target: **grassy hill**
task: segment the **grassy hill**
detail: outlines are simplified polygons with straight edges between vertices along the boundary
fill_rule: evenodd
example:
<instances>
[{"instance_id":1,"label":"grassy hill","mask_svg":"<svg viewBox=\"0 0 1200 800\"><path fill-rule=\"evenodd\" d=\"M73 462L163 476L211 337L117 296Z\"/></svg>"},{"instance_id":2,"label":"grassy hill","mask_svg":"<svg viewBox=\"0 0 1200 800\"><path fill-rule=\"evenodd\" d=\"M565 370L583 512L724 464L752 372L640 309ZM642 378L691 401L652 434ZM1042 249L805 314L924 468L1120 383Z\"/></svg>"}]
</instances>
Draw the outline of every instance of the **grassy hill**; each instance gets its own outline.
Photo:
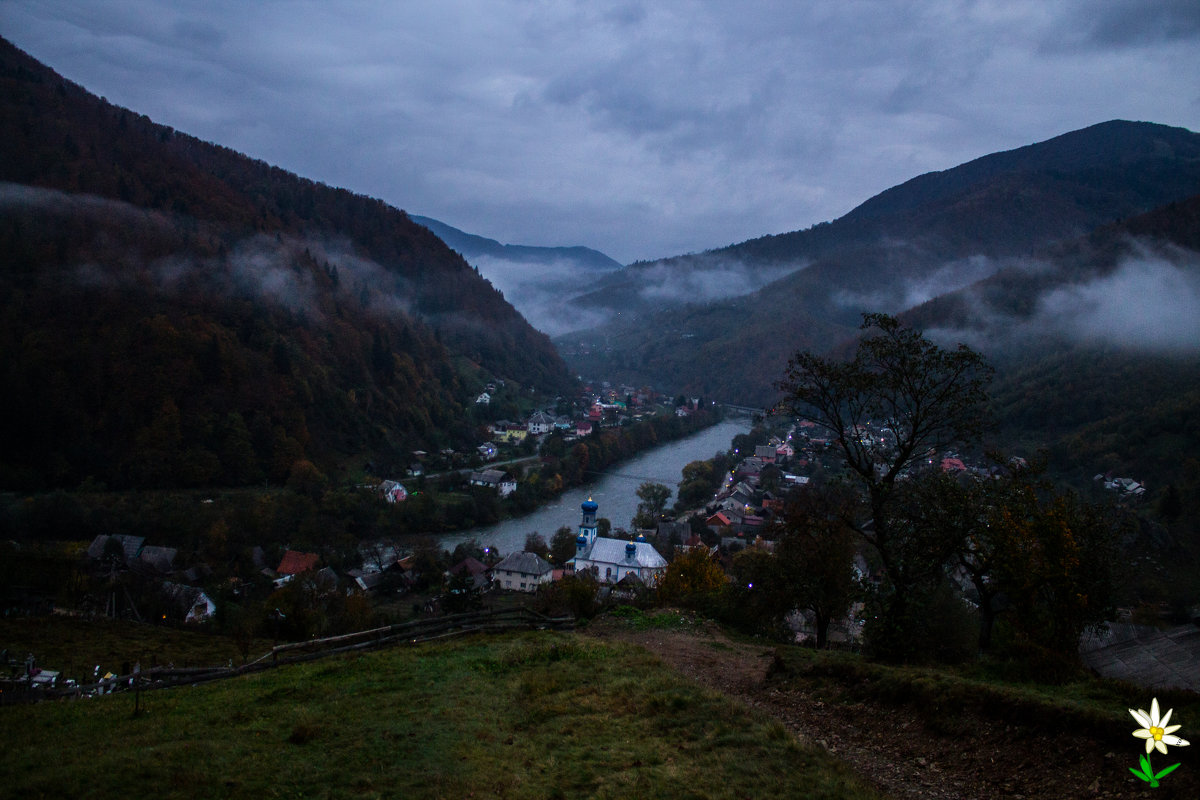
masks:
<instances>
[{"instance_id":1,"label":"grassy hill","mask_svg":"<svg viewBox=\"0 0 1200 800\"><path fill-rule=\"evenodd\" d=\"M0 756L7 796L116 798L152 793L163 798L282 797L526 798L625 797L700 798L785 797L830 798L875 796L867 786L826 753L800 745L781 724L681 678L641 649L570 635L532 633L493 639L478 639L330 659L209 685L143 694L144 715L133 717L133 696L114 695L92 700L3 709L0 715L7 743Z\"/></svg>"},{"instance_id":2,"label":"grassy hill","mask_svg":"<svg viewBox=\"0 0 1200 800\"><path fill-rule=\"evenodd\" d=\"M896 666L867 662L859 654L774 645L724 632L713 624L673 609L641 613L627 607L572 633L528 632L428 643L357 655L336 656L205 685L82 700L0 708L4 797L191 797L618 798L841 798L906 797L1134 797L1146 788L1128 775L1143 746L1130 735L1129 707L1146 708L1153 695L1187 734L1195 729L1200 700L1192 691L1147 689L1082 674L1064 683L1044 684L1018 663L982 662L955 667ZM23 646L30 634L66 637L76 658L99 658L112 647L153 648L165 657L226 660L224 639L127 623L86 625L70 619L50 627L21 620L0 625L3 643ZM1200 778L1188 750L1175 748L1168 757L1154 756L1157 770L1179 760L1183 765L1158 791L1163 798L1195 797Z\"/></svg>"}]
</instances>

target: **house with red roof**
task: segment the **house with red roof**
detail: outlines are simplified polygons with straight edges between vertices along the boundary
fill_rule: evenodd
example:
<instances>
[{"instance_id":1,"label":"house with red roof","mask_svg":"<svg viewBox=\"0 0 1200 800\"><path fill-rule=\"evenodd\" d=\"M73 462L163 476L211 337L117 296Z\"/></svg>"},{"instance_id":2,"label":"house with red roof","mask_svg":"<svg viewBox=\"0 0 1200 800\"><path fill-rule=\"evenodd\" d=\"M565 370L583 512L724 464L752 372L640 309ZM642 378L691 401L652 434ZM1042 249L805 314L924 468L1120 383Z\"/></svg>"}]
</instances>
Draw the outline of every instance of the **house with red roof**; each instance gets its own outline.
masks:
<instances>
[{"instance_id":1,"label":"house with red roof","mask_svg":"<svg viewBox=\"0 0 1200 800\"><path fill-rule=\"evenodd\" d=\"M284 555L276 571L279 575L291 576L315 569L319 560L318 554L287 550Z\"/></svg>"}]
</instances>

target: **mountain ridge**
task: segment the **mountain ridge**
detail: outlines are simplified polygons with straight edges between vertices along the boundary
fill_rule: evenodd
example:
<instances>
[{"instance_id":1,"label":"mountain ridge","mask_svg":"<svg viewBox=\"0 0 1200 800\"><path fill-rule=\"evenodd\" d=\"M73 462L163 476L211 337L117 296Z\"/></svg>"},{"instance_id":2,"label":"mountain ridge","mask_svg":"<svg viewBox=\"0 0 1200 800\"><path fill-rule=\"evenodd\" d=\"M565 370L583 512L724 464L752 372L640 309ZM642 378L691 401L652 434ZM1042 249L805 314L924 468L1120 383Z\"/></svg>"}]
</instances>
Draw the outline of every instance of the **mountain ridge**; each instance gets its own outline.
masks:
<instances>
[{"instance_id":1,"label":"mountain ridge","mask_svg":"<svg viewBox=\"0 0 1200 800\"><path fill-rule=\"evenodd\" d=\"M1004 153L985 156L952 169L920 176L871 198L840 219L804 230L755 239L722 249L661 262L638 264L605 279L578 302L582 307L622 312L619 320L557 340L575 371L585 374L613 370L624 379L637 381L646 363L667 363L666 386L758 406L771 403L770 385L783 371L785 353L800 349L826 350L851 333L865 310L898 313L932 297L979 280L999 268L1000 260L1025 255L1054 242L1077 238L1101 226L1195 194L1200 185L1200 134L1155 124L1112 121ZM638 276L656 269L684 276L725 263L736 263L749 272L788 263L796 267L758 288L747 282L748 291L730 291L731 299L675 307L647 302ZM743 367L747 339L770 344L781 358L770 375ZM636 316L647 307L668 328L682 333L668 344L638 341L633 332L647 323ZM661 274L650 284L657 302ZM931 201L930 185L939 186L939 201ZM754 308L752 315L738 314L738 309ZM1103 159L1112 154L1116 162L1105 165Z\"/></svg>"}]
</instances>

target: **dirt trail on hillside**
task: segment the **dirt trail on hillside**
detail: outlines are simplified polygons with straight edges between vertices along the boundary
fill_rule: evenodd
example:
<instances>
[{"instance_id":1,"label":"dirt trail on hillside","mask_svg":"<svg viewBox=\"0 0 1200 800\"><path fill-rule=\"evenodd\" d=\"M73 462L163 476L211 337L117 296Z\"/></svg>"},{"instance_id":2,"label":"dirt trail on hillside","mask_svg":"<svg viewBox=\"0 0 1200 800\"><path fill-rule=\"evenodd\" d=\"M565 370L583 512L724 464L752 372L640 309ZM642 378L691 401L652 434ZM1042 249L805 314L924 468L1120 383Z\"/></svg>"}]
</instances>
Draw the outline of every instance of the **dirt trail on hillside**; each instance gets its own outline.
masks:
<instances>
[{"instance_id":1,"label":"dirt trail on hillside","mask_svg":"<svg viewBox=\"0 0 1200 800\"><path fill-rule=\"evenodd\" d=\"M733 642L714 625L700 625L696 631L634 630L618 621L601 620L589 624L585 632L598 638L629 642L646 648L671 667L700 684L733 697L775 717L804 742L823 748L848 764L889 797L958 800L1002 798L1038 799L1146 797L1150 787L1132 776L1127 768L1136 766L1138 751L1131 736L1130 747L1113 753L1113 747L1083 736L1047 733L965 713L946 720L932 719L907 705L826 703L792 681L770 676L775 662L773 647ZM1180 770L1149 795L1160 799L1195 796L1195 782Z\"/></svg>"}]
</instances>

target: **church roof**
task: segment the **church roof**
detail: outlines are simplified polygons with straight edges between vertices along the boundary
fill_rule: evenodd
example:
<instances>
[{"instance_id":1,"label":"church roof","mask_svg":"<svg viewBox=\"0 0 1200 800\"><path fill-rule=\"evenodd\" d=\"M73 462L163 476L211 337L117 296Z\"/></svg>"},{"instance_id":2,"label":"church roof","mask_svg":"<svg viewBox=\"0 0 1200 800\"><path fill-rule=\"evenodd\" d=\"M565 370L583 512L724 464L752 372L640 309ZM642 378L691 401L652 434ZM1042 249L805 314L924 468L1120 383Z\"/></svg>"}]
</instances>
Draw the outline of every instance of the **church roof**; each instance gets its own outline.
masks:
<instances>
[{"instance_id":1,"label":"church roof","mask_svg":"<svg viewBox=\"0 0 1200 800\"><path fill-rule=\"evenodd\" d=\"M586 553L582 554L581 558L589 561L630 567L665 568L668 564L659 553L648 542L632 542L602 537L598 537ZM627 545L633 545L632 553L628 550Z\"/></svg>"}]
</instances>

